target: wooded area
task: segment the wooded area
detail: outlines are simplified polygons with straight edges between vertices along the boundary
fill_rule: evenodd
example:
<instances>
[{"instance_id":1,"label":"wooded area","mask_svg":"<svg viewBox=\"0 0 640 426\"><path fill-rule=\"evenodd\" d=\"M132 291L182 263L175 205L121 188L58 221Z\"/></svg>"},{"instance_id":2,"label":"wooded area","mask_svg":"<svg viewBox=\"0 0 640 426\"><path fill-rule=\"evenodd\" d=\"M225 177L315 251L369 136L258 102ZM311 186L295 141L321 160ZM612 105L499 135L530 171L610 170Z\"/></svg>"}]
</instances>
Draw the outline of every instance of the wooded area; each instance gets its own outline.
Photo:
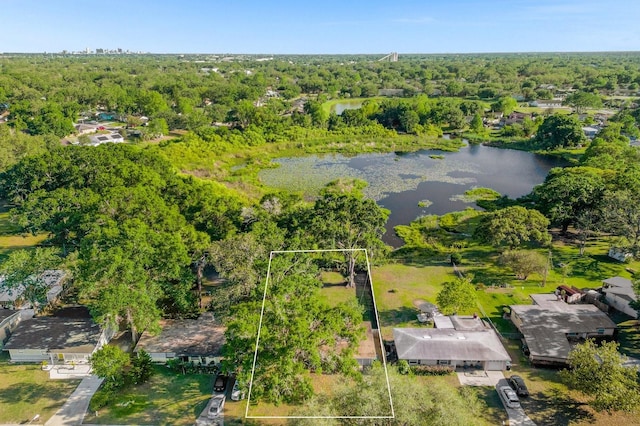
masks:
<instances>
[{"instance_id":1,"label":"wooded area","mask_svg":"<svg viewBox=\"0 0 640 426\"><path fill-rule=\"evenodd\" d=\"M1 262L0 273L8 277L4 286L16 286L23 278L57 266L73 272L71 294L76 302L87 305L96 321L129 330L134 340L145 330L154 331L160 318L191 318L210 310L228 326L225 365L246 383L253 355L269 251L317 248L367 248L374 263L401 259L408 254L450 255L456 248L442 244L446 222L437 226L423 218L397 231L407 245L393 252L381 241L388 212L362 195L363 182L346 179L333 182L312 200L304 194L272 190L258 181L257 172L276 156L317 152L414 151L424 147L454 150L461 145L460 139L442 139L443 132L453 132L475 142L562 155L572 160L568 167L552 169L543 183L518 200L502 198L477 202L488 211L476 214L469 237L493 247L523 280L542 269L540 260L522 250L546 250L552 242L549 227L558 227L560 234L574 233L582 251L587 242L602 235L618 237L622 248L640 255L640 153L632 143L640 134L640 53L593 54L461 55L408 56L397 63L378 62L364 56L282 56L266 62L247 56L228 61L213 61L204 56L147 55L126 57L104 56L22 55L0 56L0 131L0 198L11 207L11 222L20 234L47 235L41 246L30 251L12 250ZM293 329L307 327L311 317L323 316L330 330L316 335L317 341L298 334L309 353L287 354L281 339L286 333L270 335L268 356L288 363L263 365L263 387L256 388L256 397L272 402L298 402L313 397L308 378L301 379L303 371L345 371L354 366L342 359L321 362L311 349L331 343L338 336L357 342L358 328L348 327L362 315L354 305L330 310L315 293L319 264L314 261L278 281L283 297L274 299L273 310L285 309ZM100 113L110 113L129 143L83 147L74 124L96 120ZM350 254L332 260L351 286L361 265ZM337 114L325 107L328 100L363 98L361 107ZM203 305L203 278L211 267L224 279ZM563 108L539 109L528 102L562 97ZM497 127L491 123L521 109L531 116ZM606 112L606 118L593 140L582 130ZM285 294L304 294L304 303L292 303ZM443 297L442 302L455 312L461 303ZM379 97L381 89L396 89L398 97ZM34 286L33 300L43 296Z\"/></svg>"}]
</instances>

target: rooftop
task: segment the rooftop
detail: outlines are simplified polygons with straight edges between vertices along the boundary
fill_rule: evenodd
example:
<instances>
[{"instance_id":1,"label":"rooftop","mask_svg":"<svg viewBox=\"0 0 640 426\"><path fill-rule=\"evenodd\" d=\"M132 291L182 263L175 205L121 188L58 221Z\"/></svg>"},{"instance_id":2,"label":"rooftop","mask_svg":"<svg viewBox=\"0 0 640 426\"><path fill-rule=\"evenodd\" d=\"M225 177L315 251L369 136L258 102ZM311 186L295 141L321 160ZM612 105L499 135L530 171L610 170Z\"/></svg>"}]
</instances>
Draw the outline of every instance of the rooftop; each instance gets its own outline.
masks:
<instances>
[{"instance_id":1,"label":"rooftop","mask_svg":"<svg viewBox=\"0 0 640 426\"><path fill-rule=\"evenodd\" d=\"M500 341L496 333L491 329L487 329L480 331L459 331L451 329L423 328L393 328L395 345L399 359L415 360L420 359L439 360L446 359L453 360L510 361L510 357Z\"/></svg>"},{"instance_id":2,"label":"rooftop","mask_svg":"<svg viewBox=\"0 0 640 426\"><path fill-rule=\"evenodd\" d=\"M612 329L616 327L615 323L603 312L593 305L587 304L567 304L562 300L558 300L554 294L536 294L531 296L535 304L531 305L512 305L511 309L522 322L520 329L524 336L532 356L566 359L572 347L567 338L567 334L574 333L580 334L587 333L597 333L599 329Z\"/></svg>"},{"instance_id":3,"label":"rooftop","mask_svg":"<svg viewBox=\"0 0 640 426\"><path fill-rule=\"evenodd\" d=\"M5 309L0 309L0 323L13 315L18 312L20 312L19 310Z\"/></svg>"},{"instance_id":4,"label":"rooftop","mask_svg":"<svg viewBox=\"0 0 640 426\"><path fill-rule=\"evenodd\" d=\"M149 353L172 353L178 356L214 356L219 354L221 349L225 342L224 332L226 331L226 327L222 326L213 320L200 318L202 319L160 320L161 332L154 336L145 331L142 335L136 347L136 351L143 349Z\"/></svg>"},{"instance_id":5,"label":"rooftop","mask_svg":"<svg viewBox=\"0 0 640 426\"><path fill-rule=\"evenodd\" d=\"M102 329L90 319L54 317L36 317L30 319L22 320L3 349L28 349L59 350L72 349L76 352L92 352L99 341Z\"/></svg>"},{"instance_id":6,"label":"rooftop","mask_svg":"<svg viewBox=\"0 0 640 426\"><path fill-rule=\"evenodd\" d=\"M636 300L637 297L634 290L632 281L628 279L617 276L616 277L610 278L603 281L603 291L607 293L611 293L616 294L621 296L625 296L632 300Z\"/></svg>"}]
</instances>

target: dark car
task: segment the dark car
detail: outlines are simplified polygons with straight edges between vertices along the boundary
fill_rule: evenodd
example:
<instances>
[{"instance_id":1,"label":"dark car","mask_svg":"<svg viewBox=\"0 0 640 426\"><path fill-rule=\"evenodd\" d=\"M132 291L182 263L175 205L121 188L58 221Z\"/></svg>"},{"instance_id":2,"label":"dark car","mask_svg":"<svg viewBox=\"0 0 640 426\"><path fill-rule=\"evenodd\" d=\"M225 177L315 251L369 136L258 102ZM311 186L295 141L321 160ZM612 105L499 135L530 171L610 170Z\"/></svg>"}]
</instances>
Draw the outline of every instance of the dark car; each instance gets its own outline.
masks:
<instances>
[{"instance_id":1,"label":"dark car","mask_svg":"<svg viewBox=\"0 0 640 426\"><path fill-rule=\"evenodd\" d=\"M215 380L214 382L214 386L213 388L215 392L224 392L226 388L228 377L224 375L218 375Z\"/></svg>"},{"instance_id":2,"label":"dark car","mask_svg":"<svg viewBox=\"0 0 640 426\"><path fill-rule=\"evenodd\" d=\"M518 396L525 396L523 397L529 396L529 392L526 385L524 381L521 377L517 375L512 375L508 380L509 384L513 390L515 390Z\"/></svg>"}]
</instances>

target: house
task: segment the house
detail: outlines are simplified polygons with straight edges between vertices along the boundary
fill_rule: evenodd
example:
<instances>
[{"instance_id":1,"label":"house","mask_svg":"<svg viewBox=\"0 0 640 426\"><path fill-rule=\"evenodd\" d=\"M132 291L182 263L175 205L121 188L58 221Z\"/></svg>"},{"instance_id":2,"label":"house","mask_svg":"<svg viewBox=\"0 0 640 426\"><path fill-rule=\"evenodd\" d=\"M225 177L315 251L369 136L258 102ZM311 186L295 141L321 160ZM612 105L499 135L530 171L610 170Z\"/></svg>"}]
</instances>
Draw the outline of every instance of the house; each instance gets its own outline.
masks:
<instances>
[{"instance_id":1,"label":"house","mask_svg":"<svg viewBox=\"0 0 640 426\"><path fill-rule=\"evenodd\" d=\"M522 124L526 118L531 119L532 115L530 114L517 112L513 112L507 116L504 120L504 125Z\"/></svg>"},{"instance_id":2,"label":"house","mask_svg":"<svg viewBox=\"0 0 640 426\"><path fill-rule=\"evenodd\" d=\"M103 329L90 318L48 317L43 316L22 320L15 329L3 349L8 351L12 362L48 362L53 365L69 363L88 364L90 355L98 350L113 337L113 331L109 329Z\"/></svg>"},{"instance_id":3,"label":"house","mask_svg":"<svg viewBox=\"0 0 640 426\"><path fill-rule=\"evenodd\" d=\"M76 130L76 131L79 135L88 134L94 133L97 132L99 126L96 124L91 124L79 123L74 126Z\"/></svg>"},{"instance_id":4,"label":"house","mask_svg":"<svg viewBox=\"0 0 640 426\"><path fill-rule=\"evenodd\" d=\"M168 319L160 321L161 330L157 335L153 335L146 331L141 336L133 352L145 350L151 357L154 362L165 363L169 360L177 358L186 361L192 361L196 363L208 364L212 363L217 364L221 361L221 349L225 342L224 334L227 328L213 320L213 317L202 316L197 319L186 319L176 320Z\"/></svg>"},{"instance_id":5,"label":"house","mask_svg":"<svg viewBox=\"0 0 640 426\"><path fill-rule=\"evenodd\" d=\"M393 328L394 342L398 359L405 360L411 365L445 366L453 368L480 368L484 370L497 371L505 370L512 360L494 330L478 318L449 316L451 328Z\"/></svg>"},{"instance_id":6,"label":"house","mask_svg":"<svg viewBox=\"0 0 640 426\"><path fill-rule=\"evenodd\" d=\"M633 258L633 254L627 250L623 248L617 247L611 247L608 252L609 257L619 261L620 262L625 262Z\"/></svg>"},{"instance_id":7,"label":"house","mask_svg":"<svg viewBox=\"0 0 640 426\"><path fill-rule=\"evenodd\" d=\"M557 108L562 107L562 99L552 99L550 100L535 100L530 102L529 105L533 107L548 108Z\"/></svg>"},{"instance_id":8,"label":"house","mask_svg":"<svg viewBox=\"0 0 640 426\"><path fill-rule=\"evenodd\" d=\"M632 281L628 279L617 276L603 281L602 293L605 295L605 299L608 304L617 310L637 319L638 317L638 312L630 306L630 302L637 302L637 296L634 290Z\"/></svg>"},{"instance_id":9,"label":"house","mask_svg":"<svg viewBox=\"0 0 640 426\"><path fill-rule=\"evenodd\" d=\"M40 276L38 280L47 288L46 299L48 303L54 302L63 290L63 285L67 277L67 273L62 270L45 270ZM25 286L21 284L11 289L7 289L2 286L4 278L0 275L0 307L7 308L32 308L31 304L23 300L22 296L25 290Z\"/></svg>"},{"instance_id":10,"label":"house","mask_svg":"<svg viewBox=\"0 0 640 426\"><path fill-rule=\"evenodd\" d=\"M90 140L89 144L93 146L97 146L106 143L120 143L124 142L123 136L118 133L113 133L109 134L100 134L89 136Z\"/></svg>"},{"instance_id":11,"label":"house","mask_svg":"<svg viewBox=\"0 0 640 426\"><path fill-rule=\"evenodd\" d=\"M4 345L21 320L21 310L0 309L0 349L2 349Z\"/></svg>"},{"instance_id":12,"label":"house","mask_svg":"<svg viewBox=\"0 0 640 426\"><path fill-rule=\"evenodd\" d=\"M586 126L581 128L584 134L587 138L592 139L597 135L600 130L600 128L596 126Z\"/></svg>"},{"instance_id":13,"label":"house","mask_svg":"<svg viewBox=\"0 0 640 426\"><path fill-rule=\"evenodd\" d=\"M615 323L603 312L595 306L590 304L568 304L556 294L532 294L533 305L511 305L511 320L523 336L523 342L529 350L529 358L533 364L566 365L569 353L575 343L588 338L594 338L598 339L613 338L616 328Z\"/></svg>"}]
</instances>

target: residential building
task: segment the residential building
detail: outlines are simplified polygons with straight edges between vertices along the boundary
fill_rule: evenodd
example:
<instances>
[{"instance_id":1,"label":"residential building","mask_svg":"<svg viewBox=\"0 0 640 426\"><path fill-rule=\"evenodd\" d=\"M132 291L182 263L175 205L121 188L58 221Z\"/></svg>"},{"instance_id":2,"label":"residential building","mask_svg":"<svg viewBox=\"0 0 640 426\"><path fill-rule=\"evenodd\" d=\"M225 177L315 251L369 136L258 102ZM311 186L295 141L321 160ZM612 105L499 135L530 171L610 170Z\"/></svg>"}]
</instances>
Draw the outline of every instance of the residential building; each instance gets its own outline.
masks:
<instances>
[{"instance_id":1,"label":"residential building","mask_svg":"<svg viewBox=\"0 0 640 426\"><path fill-rule=\"evenodd\" d=\"M46 298L47 303L54 302L62 292L64 283L67 277L67 273L62 270L46 270L40 275L39 279L47 289ZM31 304L23 299L22 296L25 290L25 286L20 284L10 289L3 287L4 277L0 276L0 307L7 308L34 308Z\"/></svg>"},{"instance_id":2,"label":"residential building","mask_svg":"<svg viewBox=\"0 0 640 426\"><path fill-rule=\"evenodd\" d=\"M97 146L106 143L120 143L124 142L123 136L118 133L113 133L109 134L98 134L89 136L90 140L89 144L93 146Z\"/></svg>"},{"instance_id":3,"label":"residential building","mask_svg":"<svg viewBox=\"0 0 640 426\"><path fill-rule=\"evenodd\" d=\"M222 358L221 349L225 342L224 334L227 329L209 316L202 316L197 319L186 319L176 320L168 319L160 321L161 330L158 334L153 335L147 331L143 332L135 348L134 353L144 349L151 357L154 362L165 363L169 360L177 358L182 360L205 364L218 364Z\"/></svg>"},{"instance_id":4,"label":"residential building","mask_svg":"<svg viewBox=\"0 0 640 426\"><path fill-rule=\"evenodd\" d=\"M87 364L91 355L109 341L113 335L113 331L109 329L103 329L89 318L49 317L35 317L30 319L22 320L15 329L5 345L3 349L8 351L12 362L41 362L46 361L52 365L73 363L82 364Z\"/></svg>"},{"instance_id":5,"label":"residential building","mask_svg":"<svg viewBox=\"0 0 640 426\"><path fill-rule=\"evenodd\" d=\"M609 305L617 310L637 319L638 317L638 312L630 306L630 302L637 302L637 296L634 290L632 281L628 279L617 276L603 281L602 293L605 295L605 300Z\"/></svg>"},{"instance_id":6,"label":"residential building","mask_svg":"<svg viewBox=\"0 0 640 426\"><path fill-rule=\"evenodd\" d=\"M454 316L450 317L436 316L436 327L440 324L439 328L393 328L394 342L398 359L407 361L411 365L444 366L454 368L478 368L491 371L495 370L499 371L507 369L511 359L501 342L496 332L479 318Z\"/></svg>"},{"instance_id":7,"label":"residential building","mask_svg":"<svg viewBox=\"0 0 640 426\"><path fill-rule=\"evenodd\" d=\"M590 304L569 304L556 294L532 294L533 305L511 305L511 320L523 336L523 343L528 347L530 361L535 364L566 365L568 357L573 345L588 338L604 339L613 338L616 328L615 323L603 312L595 306Z\"/></svg>"}]
</instances>

